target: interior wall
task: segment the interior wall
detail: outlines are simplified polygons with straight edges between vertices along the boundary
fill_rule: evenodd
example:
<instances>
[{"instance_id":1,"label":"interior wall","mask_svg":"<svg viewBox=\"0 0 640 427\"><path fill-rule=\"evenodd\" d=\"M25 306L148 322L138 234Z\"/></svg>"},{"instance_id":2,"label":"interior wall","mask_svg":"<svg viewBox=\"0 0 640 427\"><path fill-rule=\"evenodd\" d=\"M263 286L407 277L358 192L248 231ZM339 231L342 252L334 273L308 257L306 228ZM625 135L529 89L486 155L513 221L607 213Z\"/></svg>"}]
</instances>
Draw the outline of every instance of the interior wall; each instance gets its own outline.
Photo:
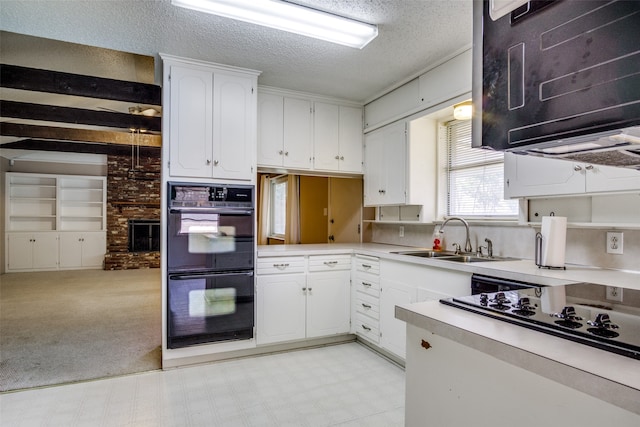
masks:
<instances>
[{"instance_id":1,"label":"interior wall","mask_svg":"<svg viewBox=\"0 0 640 427\"><path fill-rule=\"evenodd\" d=\"M329 179L325 177L305 176L300 176L300 229L301 243L305 244L314 243L327 243L328 239L328 210L329 202L328 198L329 190Z\"/></svg>"}]
</instances>

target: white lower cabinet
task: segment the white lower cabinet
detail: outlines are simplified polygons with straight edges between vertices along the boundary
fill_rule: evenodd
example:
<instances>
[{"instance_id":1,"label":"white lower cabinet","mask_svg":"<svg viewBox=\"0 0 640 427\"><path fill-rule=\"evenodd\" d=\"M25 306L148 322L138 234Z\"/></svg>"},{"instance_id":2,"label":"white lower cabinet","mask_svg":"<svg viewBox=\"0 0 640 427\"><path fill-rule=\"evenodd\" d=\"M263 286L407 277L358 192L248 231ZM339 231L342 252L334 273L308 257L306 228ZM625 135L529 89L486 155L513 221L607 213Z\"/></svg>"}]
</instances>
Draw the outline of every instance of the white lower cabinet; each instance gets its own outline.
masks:
<instances>
[{"instance_id":1,"label":"white lower cabinet","mask_svg":"<svg viewBox=\"0 0 640 427\"><path fill-rule=\"evenodd\" d=\"M53 270L58 268L58 233L51 233L43 232L41 233L7 233L6 247L7 255L7 271L34 270Z\"/></svg>"},{"instance_id":2,"label":"white lower cabinet","mask_svg":"<svg viewBox=\"0 0 640 427\"><path fill-rule=\"evenodd\" d=\"M106 236L104 232L71 232L69 233L61 233L59 237L60 251L59 268L97 268L102 267L106 250Z\"/></svg>"},{"instance_id":3,"label":"white lower cabinet","mask_svg":"<svg viewBox=\"0 0 640 427\"><path fill-rule=\"evenodd\" d=\"M283 257L263 258L258 260L256 292L257 302L256 341L258 345L321 337L349 333L350 327L350 255L338 255L336 256L309 256L307 269L306 257Z\"/></svg>"},{"instance_id":4,"label":"white lower cabinet","mask_svg":"<svg viewBox=\"0 0 640 427\"><path fill-rule=\"evenodd\" d=\"M256 293L257 301L256 340L257 344L267 344L301 339L305 338L306 327L305 322L306 311L305 302L306 274L297 274L258 276Z\"/></svg>"},{"instance_id":5,"label":"white lower cabinet","mask_svg":"<svg viewBox=\"0 0 640 427\"><path fill-rule=\"evenodd\" d=\"M380 279L379 275L380 267L380 263L379 258L358 254L354 256L353 289L353 299L354 303L352 313L353 320L352 325L352 331L357 335L376 345L379 345L380 333L379 327L380 323Z\"/></svg>"},{"instance_id":6,"label":"white lower cabinet","mask_svg":"<svg viewBox=\"0 0 640 427\"><path fill-rule=\"evenodd\" d=\"M382 259L380 263L380 310L379 319L380 338L379 343L380 347L403 359L406 357L406 323L395 318L395 309L397 305L413 303L426 300L447 297L468 295L470 291L470 279L471 273L468 273Z\"/></svg>"}]
</instances>

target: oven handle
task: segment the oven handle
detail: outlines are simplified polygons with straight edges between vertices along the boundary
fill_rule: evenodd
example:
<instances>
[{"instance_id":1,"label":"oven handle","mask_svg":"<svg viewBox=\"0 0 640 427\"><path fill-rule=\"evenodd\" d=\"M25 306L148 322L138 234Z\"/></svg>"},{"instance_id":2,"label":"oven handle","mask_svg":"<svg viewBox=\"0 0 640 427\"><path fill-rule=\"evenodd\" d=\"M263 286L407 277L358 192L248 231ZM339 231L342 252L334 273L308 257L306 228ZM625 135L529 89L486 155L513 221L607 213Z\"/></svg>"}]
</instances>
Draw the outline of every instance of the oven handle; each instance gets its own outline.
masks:
<instances>
[{"instance_id":1,"label":"oven handle","mask_svg":"<svg viewBox=\"0 0 640 427\"><path fill-rule=\"evenodd\" d=\"M222 214L245 215L253 215L254 211L253 209L241 209L219 208L214 208L206 207L202 208L192 207L186 208L174 207L169 210L170 213L190 213L188 212L197 213L201 213Z\"/></svg>"},{"instance_id":2,"label":"oven handle","mask_svg":"<svg viewBox=\"0 0 640 427\"><path fill-rule=\"evenodd\" d=\"M241 271L239 272L217 273L188 274L175 274L169 275L169 280L183 280L200 279L208 277L223 277L244 275L247 276L253 276L255 272L251 271Z\"/></svg>"}]
</instances>

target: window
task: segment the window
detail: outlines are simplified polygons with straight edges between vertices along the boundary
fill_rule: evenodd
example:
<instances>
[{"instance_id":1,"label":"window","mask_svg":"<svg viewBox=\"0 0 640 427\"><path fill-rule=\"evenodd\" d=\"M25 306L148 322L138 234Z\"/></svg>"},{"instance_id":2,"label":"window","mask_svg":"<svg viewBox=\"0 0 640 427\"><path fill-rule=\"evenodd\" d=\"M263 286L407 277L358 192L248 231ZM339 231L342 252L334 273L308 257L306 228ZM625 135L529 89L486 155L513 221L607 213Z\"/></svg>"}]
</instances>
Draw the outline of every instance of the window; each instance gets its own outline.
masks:
<instances>
[{"instance_id":1,"label":"window","mask_svg":"<svg viewBox=\"0 0 640 427\"><path fill-rule=\"evenodd\" d=\"M447 163L447 215L484 218L515 218L518 213L518 200L503 200L504 173L503 169L504 159L503 153L490 150L471 147L471 120L463 121L455 120L445 124Z\"/></svg>"},{"instance_id":2,"label":"window","mask_svg":"<svg viewBox=\"0 0 640 427\"><path fill-rule=\"evenodd\" d=\"M274 237L285 238L287 195L287 176L282 176L271 180L270 197L270 205L271 209L270 214L270 235Z\"/></svg>"}]
</instances>

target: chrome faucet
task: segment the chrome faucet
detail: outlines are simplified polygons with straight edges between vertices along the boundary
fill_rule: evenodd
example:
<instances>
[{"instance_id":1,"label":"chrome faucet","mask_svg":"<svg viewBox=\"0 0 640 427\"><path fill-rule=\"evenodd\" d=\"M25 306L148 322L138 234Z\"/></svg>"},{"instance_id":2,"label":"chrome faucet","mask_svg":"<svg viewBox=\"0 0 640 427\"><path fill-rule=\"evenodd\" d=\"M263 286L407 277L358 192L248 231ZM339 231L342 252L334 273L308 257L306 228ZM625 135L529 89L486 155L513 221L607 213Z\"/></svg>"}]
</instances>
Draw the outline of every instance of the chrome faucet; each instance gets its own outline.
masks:
<instances>
[{"instance_id":1,"label":"chrome faucet","mask_svg":"<svg viewBox=\"0 0 640 427\"><path fill-rule=\"evenodd\" d=\"M447 219L446 219L440 227L438 231L442 231L447 223L452 220L458 220L462 222L465 227L466 231L466 238L465 249L464 247L465 252L470 253L472 252L472 246L470 241L469 232L469 225L467 221L460 217L451 217Z\"/></svg>"},{"instance_id":2,"label":"chrome faucet","mask_svg":"<svg viewBox=\"0 0 640 427\"><path fill-rule=\"evenodd\" d=\"M493 257L493 249L492 242L489 238L485 238L485 242L487 243L487 252L489 258Z\"/></svg>"}]
</instances>

